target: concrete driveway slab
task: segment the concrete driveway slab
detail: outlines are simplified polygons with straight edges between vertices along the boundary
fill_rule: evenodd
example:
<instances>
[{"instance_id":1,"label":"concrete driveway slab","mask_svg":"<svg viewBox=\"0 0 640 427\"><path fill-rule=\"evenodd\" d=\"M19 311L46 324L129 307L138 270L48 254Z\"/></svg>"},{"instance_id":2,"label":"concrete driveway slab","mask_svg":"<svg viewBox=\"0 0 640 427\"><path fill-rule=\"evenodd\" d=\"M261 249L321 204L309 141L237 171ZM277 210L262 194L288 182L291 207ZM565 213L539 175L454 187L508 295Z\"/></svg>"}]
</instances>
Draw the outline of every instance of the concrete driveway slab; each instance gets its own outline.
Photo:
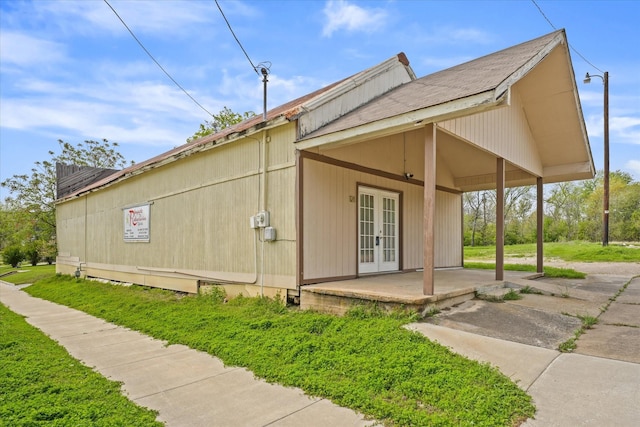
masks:
<instances>
[{"instance_id":1,"label":"concrete driveway slab","mask_svg":"<svg viewBox=\"0 0 640 427\"><path fill-rule=\"evenodd\" d=\"M616 302L621 303L632 304L636 304L640 305L640 277L639 277L632 280L627 287L623 293L616 298Z\"/></svg>"},{"instance_id":2,"label":"concrete driveway slab","mask_svg":"<svg viewBox=\"0 0 640 427\"><path fill-rule=\"evenodd\" d=\"M443 311L436 316L425 320L425 322L473 333L554 350L558 348L559 344L573 336L575 330L580 327L581 321L577 318L550 311L540 310L509 303L499 303L474 300L464 303L450 311Z\"/></svg>"},{"instance_id":3,"label":"concrete driveway slab","mask_svg":"<svg viewBox=\"0 0 640 427\"><path fill-rule=\"evenodd\" d=\"M582 316L587 315L596 317L601 313L601 309L604 305L604 301L598 302L572 298L565 298L547 295L527 294L522 294L523 298L520 300L509 301L508 304L554 312L558 314L569 314L575 316L580 315Z\"/></svg>"},{"instance_id":4,"label":"concrete driveway slab","mask_svg":"<svg viewBox=\"0 0 640 427\"><path fill-rule=\"evenodd\" d=\"M604 324L621 325L633 326L640 327L640 305L628 304L622 304L617 302L613 302L606 311L600 316L599 321Z\"/></svg>"},{"instance_id":5,"label":"concrete driveway slab","mask_svg":"<svg viewBox=\"0 0 640 427\"><path fill-rule=\"evenodd\" d=\"M624 326L604 325L598 324L592 329L586 331L580 338L577 343L577 347L575 353L631 362L640 364L640 328Z\"/></svg>"},{"instance_id":6,"label":"concrete driveway slab","mask_svg":"<svg viewBox=\"0 0 640 427\"><path fill-rule=\"evenodd\" d=\"M535 418L523 423L526 427L581 426L598 426L637 427L640 419L640 386L640 365L631 363L576 354L562 354L553 361L545 373L528 389L538 409Z\"/></svg>"}]
</instances>

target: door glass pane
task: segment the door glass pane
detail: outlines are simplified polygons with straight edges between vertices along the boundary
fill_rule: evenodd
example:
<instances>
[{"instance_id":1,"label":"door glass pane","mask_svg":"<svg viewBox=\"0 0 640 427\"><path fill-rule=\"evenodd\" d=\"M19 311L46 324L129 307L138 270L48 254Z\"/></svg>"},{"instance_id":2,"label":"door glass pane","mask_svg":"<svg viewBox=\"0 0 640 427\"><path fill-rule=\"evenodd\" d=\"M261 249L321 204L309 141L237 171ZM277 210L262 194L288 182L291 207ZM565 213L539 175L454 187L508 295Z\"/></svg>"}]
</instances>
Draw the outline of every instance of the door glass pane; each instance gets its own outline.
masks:
<instances>
[{"instance_id":1,"label":"door glass pane","mask_svg":"<svg viewBox=\"0 0 640 427\"><path fill-rule=\"evenodd\" d=\"M375 242L374 231L373 216L374 202L373 195L365 194L360 194L360 222L359 226L360 230L360 263L370 263L374 262L374 240Z\"/></svg>"},{"instance_id":2,"label":"door glass pane","mask_svg":"<svg viewBox=\"0 0 640 427\"><path fill-rule=\"evenodd\" d=\"M382 226L383 232L383 262L394 262L396 259L396 238L397 240L396 231L396 200L389 198L383 198Z\"/></svg>"}]
</instances>

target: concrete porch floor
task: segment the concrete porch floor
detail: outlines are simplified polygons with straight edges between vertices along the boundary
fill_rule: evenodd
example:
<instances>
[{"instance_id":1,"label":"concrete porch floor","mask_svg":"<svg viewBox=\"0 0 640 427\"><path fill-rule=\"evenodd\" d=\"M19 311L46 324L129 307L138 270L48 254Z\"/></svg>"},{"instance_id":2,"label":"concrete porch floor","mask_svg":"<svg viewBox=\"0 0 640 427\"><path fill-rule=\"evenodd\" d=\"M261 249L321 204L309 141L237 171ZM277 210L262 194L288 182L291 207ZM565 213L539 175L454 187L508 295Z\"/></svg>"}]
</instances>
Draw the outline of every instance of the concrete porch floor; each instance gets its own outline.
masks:
<instances>
[{"instance_id":1,"label":"concrete porch floor","mask_svg":"<svg viewBox=\"0 0 640 427\"><path fill-rule=\"evenodd\" d=\"M455 268L451 269L437 269L434 273L434 295L423 295L423 272L394 273L371 276L364 276L356 279L301 286L300 299L300 308L341 315L345 313L355 304L374 302L386 310L401 309L417 312L424 316L432 309L452 306L473 298L477 292L482 293L498 288L503 288L508 280L519 280L539 276L530 272L504 271L504 281L495 281L495 270L482 270Z\"/></svg>"}]
</instances>

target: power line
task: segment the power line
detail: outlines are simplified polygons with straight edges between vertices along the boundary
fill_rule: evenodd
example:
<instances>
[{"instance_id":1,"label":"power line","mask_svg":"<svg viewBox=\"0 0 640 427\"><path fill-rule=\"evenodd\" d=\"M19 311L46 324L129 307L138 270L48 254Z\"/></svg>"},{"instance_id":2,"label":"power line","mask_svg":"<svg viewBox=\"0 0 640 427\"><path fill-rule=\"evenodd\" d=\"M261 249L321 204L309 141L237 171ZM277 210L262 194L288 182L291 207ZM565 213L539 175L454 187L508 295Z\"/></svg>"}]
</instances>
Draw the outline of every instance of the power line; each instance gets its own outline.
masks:
<instances>
[{"instance_id":1,"label":"power line","mask_svg":"<svg viewBox=\"0 0 640 427\"><path fill-rule=\"evenodd\" d=\"M180 89L197 105L210 116L213 117L213 115L182 87L162 66L153 56L146 48L129 27L113 7L109 4L108 0L103 0L109 7L132 36L140 46L155 63L175 85Z\"/></svg>"},{"instance_id":2,"label":"power line","mask_svg":"<svg viewBox=\"0 0 640 427\"><path fill-rule=\"evenodd\" d=\"M546 15L541 8L537 3L535 0L531 0L541 14L544 18L550 25L554 30L558 30L557 29Z\"/></svg>"},{"instance_id":3,"label":"power line","mask_svg":"<svg viewBox=\"0 0 640 427\"><path fill-rule=\"evenodd\" d=\"M569 45L570 49L574 52L588 64L594 68L595 69L602 73L604 73L604 71L603 71L597 67L587 59L578 51L570 44ZM544 18L550 25L554 30L558 30L557 29L551 21L546 15L536 1L537 0L531 0L531 1L536 7L540 13Z\"/></svg>"},{"instance_id":4,"label":"power line","mask_svg":"<svg viewBox=\"0 0 640 427\"><path fill-rule=\"evenodd\" d=\"M229 22L221 8L221 7L218 2L218 0L214 0L219 10L229 29L234 38L249 62L251 66L256 73L256 74L260 75L257 66L254 65L250 58L248 54L240 42L233 30ZM268 71L268 66L267 69Z\"/></svg>"}]
</instances>

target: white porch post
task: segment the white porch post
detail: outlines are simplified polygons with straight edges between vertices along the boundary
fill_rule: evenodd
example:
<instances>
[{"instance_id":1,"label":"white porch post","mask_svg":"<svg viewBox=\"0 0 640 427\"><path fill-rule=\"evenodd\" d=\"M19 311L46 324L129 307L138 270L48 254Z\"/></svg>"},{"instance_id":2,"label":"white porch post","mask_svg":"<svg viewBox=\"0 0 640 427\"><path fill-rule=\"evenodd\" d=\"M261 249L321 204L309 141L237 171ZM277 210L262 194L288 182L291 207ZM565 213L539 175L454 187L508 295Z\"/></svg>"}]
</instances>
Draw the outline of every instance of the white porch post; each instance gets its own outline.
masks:
<instances>
[{"instance_id":1,"label":"white porch post","mask_svg":"<svg viewBox=\"0 0 640 427\"><path fill-rule=\"evenodd\" d=\"M496 269L495 274L496 280L504 280L504 204L505 182L505 160L502 158L497 158L496 179L497 186L496 195Z\"/></svg>"},{"instance_id":2,"label":"white porch post","mask_svg":"<svg viewBox=\"0 0 640 427\"><path fill-rule=\"evenodd\" d=\"M536 253L537 260L537 273L543 273L543 252L544 230L543 198L543 181L541 177L537 177L537 255Z\"/></svg>"},{"instance_id":3,"label":"white porch post","mask_svg":"<svg viewBox=\"0 0 640 427\"><path fill-rule=\"evenodd\" d=\"M427 124L424 129L425 136L424 145L425 152L424 163L424 198L423 227L424 233L423 248L424 258L423 265L424 269L423 282L423 295L434 295L434 225L435 209L436 187L436 127L432 124Z\"/></svg>"}]
</instances>

